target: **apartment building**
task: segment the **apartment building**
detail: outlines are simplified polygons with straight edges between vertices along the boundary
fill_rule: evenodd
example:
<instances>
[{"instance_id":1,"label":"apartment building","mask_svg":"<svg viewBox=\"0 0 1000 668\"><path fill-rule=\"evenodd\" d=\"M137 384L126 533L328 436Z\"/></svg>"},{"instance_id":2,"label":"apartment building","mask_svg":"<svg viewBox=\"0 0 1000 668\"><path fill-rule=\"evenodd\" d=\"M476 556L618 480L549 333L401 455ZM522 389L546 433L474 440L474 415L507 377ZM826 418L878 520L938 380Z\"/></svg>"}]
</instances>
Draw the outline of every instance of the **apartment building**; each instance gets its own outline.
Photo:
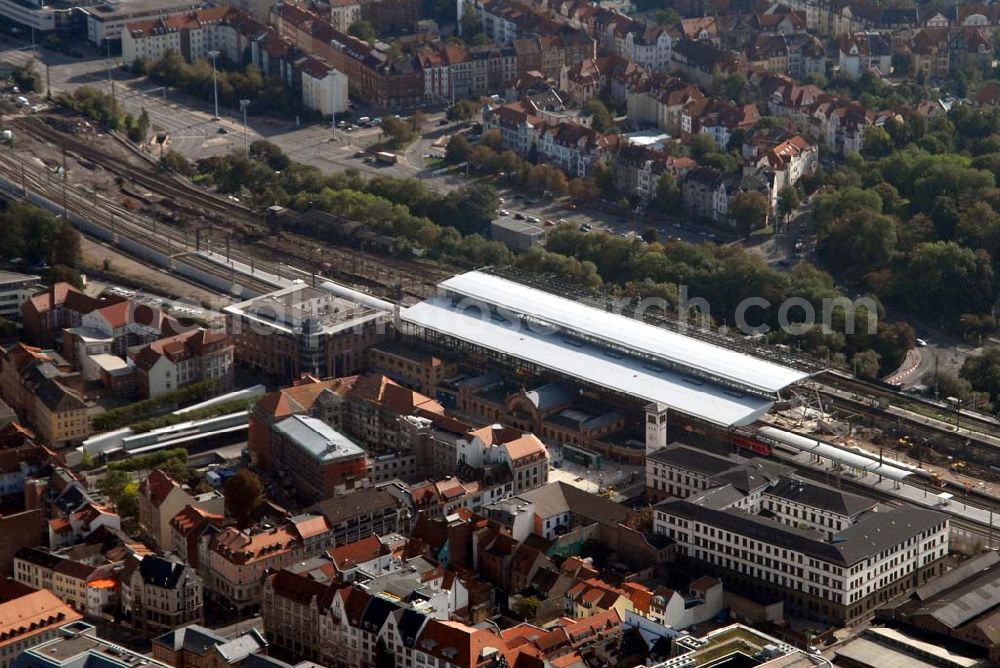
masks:
<instances>
[{"instance_id":1,"label":"apartment building","mask_svg":"<svg viewBox=\"0 0 1000 668\"><path fill-rule=\"evenodd\" d=\"M9 668L21 654L35 646L43 644L59 636L61 627L82 620L82 615L57 597L51 591L34 588L7 578L0 578L0 668Z\"/></svg>"},{"instance_id":2,"label":"apartment building","mask_svg":"<svg viewBox=\"0 0 1000 668\"><path fill-rule=\"evenodd\" d=\"M205 578L205 592L219 603L238 613L244 613L260 606L265 571L283 568L297 561L317 556L333 546L343 534L337 524L329 520L325 513L317 513L294 517L279 526L266 522L242 531L234 527L206 531L201 540L199 563ZM350 527L357 527L359 518L354 515ZM350 503L343 503L344 510L349 513Z\"/></svg>"},{"instance_id":3,"label":"apartment building","mask_svg":"<svg viewBox=\"0 0 1000 668\"><path fill-rule=\"evenodd\" d=\"M218 51L222 57L234 63L241 62L248 43L237 28L238 24L246 18L245 14L227 5L221 5L129 23L121 33L123 62L130 63L137 59L152 63L162 59L168 51L174 51L187 62L210 59L209 51Z\"/></svg>"},{"instance_id":4,"label":"apartment building","mask_svg":"<svg viewBox=\"0 0 1000 668\"><path fill-rule=\"evenodd\" d=\"M170 521L180 512L188 506L195 507L207 513L219 516L224 515L225 509L224 498L216 491L200 494L194 494L160 469L154 469L139 486L139 522L162 549L168 549L172 546ZM177 553L184 554L184 550Z\"/></svg>"},{"instance_id":5,"label":"apartment building","mask_svg":"<svg viewBox=\"0 0 1000 668\"><path fill-rule=\"evenodd\" d=\"M502 463L509 468L515 494L546 484L548 480L549 456L545 445L533 434L495 424L468 433L466 438L458 442L458 464L478 469L491 464Z\"/></svg>"},{"instance_id":6,"label":"apartment building","mask_svg":"<svg viewBox=\"0 0 1000 668\"><path fill-rule=\"evenodd\" d=\"M169 522L171 539L168 548L174 553L182 557L196 572L200 572L199 552L199 544L203 535L210 529L214 529L223 525L224 515L210 513L195 505L188 505L172 517Z\"/></svg>"},{"instance_id":7,"label":"apartment building","mask_svg":"<svg viewBox=\"0 0 1000 668\"><path fill-rule=\"evenodd\" d=\"M322 515L331 528L333 544L337 546L356 542L373 534L384 535L409 530L410 517L400 500L383 487L370 487L357 490L345 496L325 500L313 506L313 511Z\"/></svg>"},{"instance_id":8,"label":"apartment building","mask_svg":"<svg viewBox=\"0 0 1000 668\"><path fill-rule=\"evenodd\" d=\"M232 386L234 355L234 346L230 337L223 331L198 328L190 331L156 340L136 350L130 350L129 354L137 370L137 384L141 397L152 398L204 380L214 380L221 394Z\"/></svg>"},{"instance_id":9,"label":"apartment building","mask_svg":"<svg viewBox=\"0 0 1000 668\"><path fill-rule=\"evenodd\" d=\"M97 616L109 612L117 600L119 585L116 564L94 565L39 548L22 548L14 555L14 580L33 588L49 590L78 612L88 616Z\"/></svg>"},{"instance_id":10,"label":"apartment building","mask_svg":"<svg viewBox=\"0 0 1000 668\"><path fill-rule=\"evenodd\" d=\"M98 307L102 302L86 295L68 283L60 282L52 285L21 303L21 316L25 337L29 342L39 346L52 346L65 328L79 326L82 316Z\"/></svg>"},{"instance_id":11,"label":"apartment building","mask_svg":"<svg viewBox=\"0 0 1000 668\"><path fill-rule=\"evenodd\" d=\"M421 103L424 99L424 79L418 63L414 58L390 59L384 52L354 37L339 31L328 21L308 10L285 2L272 10L271 21L280 35L305 52L326 62L347 77L350 94L368 105L378 108L406 107ZM395 3L383 3L387 6Z\"/></svg>"},{"instance_id":12,"label":"apartment building","mask_svg":"<svg viewBox=\"0 0 1000 668\"><path fill-rule=\"evenodd\" d=\"M121 602L123 610L132 625L144 633L175 628L185 624L201 622L204 618L203 583L193 568L174 555L163 556L147 555L141 558L131 557L127 560L121 576L122 584Z\"/></svg>"}]
</instances>

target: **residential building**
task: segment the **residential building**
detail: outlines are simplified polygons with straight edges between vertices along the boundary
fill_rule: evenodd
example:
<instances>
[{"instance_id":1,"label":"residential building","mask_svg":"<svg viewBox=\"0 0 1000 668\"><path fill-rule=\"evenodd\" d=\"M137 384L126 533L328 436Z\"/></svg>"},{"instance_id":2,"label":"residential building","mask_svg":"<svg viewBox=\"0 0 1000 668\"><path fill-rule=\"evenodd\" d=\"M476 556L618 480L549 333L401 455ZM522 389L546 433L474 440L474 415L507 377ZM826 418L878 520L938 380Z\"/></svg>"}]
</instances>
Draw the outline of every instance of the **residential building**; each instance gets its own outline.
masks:
<instances>
[{"instance_id":1,"label":"residential building","mask_svg":"<svg viewBox=\"0 0 1000 668\"><path fill-rule=\"evenodd\" d=\"M193 568L174 555L160 556L148 555L140 559L133 557L127 560L121 576L122 584L121 607L133 626L145 633L162 629L173 629L188 623L199 623L204 619L203 582Z\"/></svg>"},{"instance_id":2,"label":"residential building","mask_svg":"<svg viewBox=\"0 0 1000 668\"><path fill-rule=\"evenodd\" d=\"M503 463L509 468L515 494L547 484L548 480L549 456L546 447L534 434L523 432L519 429L494 424L468 433L465 439L458 442L458 463L479 469L490 464Z\"/></svg>"},{"instance_id":3,"label":"residential building","mask_svg":"<svg viewBox=\"0 0 1000 668\"><path fill-rule=\"evenodd\" d=\"M40 279L40 276L22 274L0 270L0 317L9 320L20 320L22 306L34 293Z\"/></svg>"},{"instance_id":4,"label":"residential building","mask_svg":"<svg viewBox=\"0 0 1000 668\"><path fill-rule=\"evenodd\" d=\"M772 189L769 183L757 176L734 172L726 173L712 168L698 167L688 171L681 183L682 200L686 210L693 215L721 223L735 224L730 215L732 200L741 193L756 192L764 195L768 202L772 201Z\"/></svg>"},{"instance_id":5,"label":"residential building","mask_svg":"<svg viewBox=\"0 0 1000 668\"><path fill-rule=\"evenodd\" d=\"M320 377L337 377L356 373L361 367L366 349L385 337L390 306L357 292L348 299L326 289L298 284L224 308L230 319L229 330L235 342L236 356L241 362L272 376L287 381L307 373Z\"/></svg>"},{"instance_id":6,"label":"residential building","mask_svg":"<svg viewBox=\"0 0 1000 668\"><path fill-rule=\"evenodd\" d=\"M616 533L618 525L626 522L633 512L629 508L562 482L552 482L533 490L525 492L487 507L487 515L501 524L510 528L512 537L520 542L532 534L551 540L583 526L597 525L599 534L610 544L616 544L618 540L611 535Z\"/></svg>"},{"instance_id":7,"label":"residential building","mask_svg":"<svg viewBox=\"0 0 1000 668\"><path fill-rule=\"evenodd\" d=\"M244 13L230 6L201 8L183 13L165 15L141 21L130 22L121 33L123 62L130 63L137 59L152 63L162 59L168 51L173 51L190 63L200 60L209 60L211 51L218 51L221 57L233 63L242 63L248 43L238 28L239 24L247 18Z\"/></svg>"},{"instance_id":8,"label":"residential building","mask_svg":"<svg viewBox=\"0 0 1000 668\"><path fill-rule=\"evenodd\" d=\"M233 527L208 531L201 539L199 561L201 569L205 574L205 592L218 602L239 613L256 608L261 604L261 588L266 570L283 568L294 562L317 556L336 543L339 528L322 513L312 515L296 517L278 526L267 523L241 531ZM355 527L359 518L353 517Z\"/></svg>"},{"instance_id":9,"label":"residential building","mask_svg":"<svg viewBox=\"0 0 1000 668\"><path fill-rule=\"evenodd\" d=\"M271 28L266 28L250 45L251 60L266 75L279 77L288 88L300 96L304 106L328 117L348 110L348 96L349 84L346 76L331 66L328 61L307 53Z\"/></svg>"},{"instance_id":10,"label":"residential building","mask_svg":"<svg viewBox=\"0 0 1000 668\"><path fill-rule=\"evenodd\" d=\"M61 336L63 329L79 326L83 315L95 309L104 302L88 296L66 282L58 282L22 303L21 316L26 341L39 346L53 346ZM115 298L106 301L119 300Z\"/></svg>"},{"instance_id":11,"label":"residential building","mask_svg":"<svg viewBox=\"0 0 1000 668\"><path fill-rule=\"evenodd\" d=\"M18 656L33 647L46 642L58 636L60 627L81 620L83 616L50 591L31 587L7 578L0 578L0 668L9 668Z\"/></svg>"},{"instance_id":12,"label":"residential building","mask_svg":"<svg viewBox=\"0 0 1000 668\"><path fill-rule=\"evenodd\" d=\"M334 29L338 31L346 34L351 25L362 19L362 4L357 0L333 0L330 4L330 22Z\"/></svg>"},{"instance_id":13,"label":"residential building","mask_svg":"<svg viewBox=\"0 0 1000 668\"><path fill-rule=\"evenodd\" d=\"M136 350L130 350L129 354L137 370L137 382L140 394L145 398L152 398L197 382L209 380L216 381L218 392L223 393L232 386L234 347L231 338L223 331L198 328L184 333L158 339Z\"/></svg>"},{"instance_id":14,"label":"residential building","mask_svg":"<svg viewBox=\"0 0 1000 668\"><path fill-rule=\"evenodd\" d=\"M198 572L200 567L199 558L200 554L199 545L202 537L208 529L222 527L225 517L221 514L208 513L197 505L188 505L172 517L169 522L171 537L169 548L172 552L182 557L184 561Z\"/></svg>"},{"instance_id":15,"label":"residential building","mask_svg":"<svg viewBox=\"0 0 1000 668\"><path fill-rule=\"evenodd\" d=\"M121 520L118 514L110 507L104 505L85 496L79 505L74 505L70 509L51 518L48 523L48 534L49 546L54 549L69 546L79 542L93 532L103 527L119 530L121 526Z\"/></svg>"},{"instance_id":16,"label":"residential building","mask_svg":"<svg viewBox=\"0 0 1000 668\"><path fill-rule=\"evenodd\" d=\"M331 23L312 12L290 3L284 3L272 9L271 22L280 35L308 54L324 61L347 77L350 95L375 108L405 107L424 102L424 76L415 58L389 59L385 52L354 37L336 30ZM391 3L373 5L380 8L391 8L394 4L413 6L409 2ZM366 4L362 4L363 16Z\"/></svg>"},{"instance_id":17,"label":"residential building","mask_svg":"<svg viewBox=\"0 0 1000 668\"><path fill-rule=\"evenodd\" d=\"M750 129L759 121L761 116L755 104L738 105L719 98L702 98L687 105L681 115L681 131L684 138L699 132L711 135L720 151L728 150L729 141L733 133Z\"/></svg>"},{"instance_id":18,"label":"residential building","mask_svg":"<svg viewBox=\"0 0 1000 668\"><path fill-rule=\"evenodd\" d=\"M74 559L40 548L21 548L14 556L14 580L28 586L50 591L79 613L89 616L97 616L109 612L117 600L118 588L117 565L110 563L95 565Z\"/></svg>"},{"instance_id":19,"label":"residential building","mask_svg":"<svg viewBox=\"0 0 1000 668\"><path fill-rule=\"evenodd\" d=\"M739 73L745 70L745 64L738 56L720 49L705 41L682 39L674 44L671 56L671 70L677 69L685 73L692 78L695 83L702 84L707 84L716 73L729 74Z\"/></svg>"},{"instance_id":20,"label":"residential building","mask_svg":"<svg viewBox=\"0 0 1000 668\"><path fill-rule=\"evenodd\" d=\"M872 71L881 76L887 76L892 72L891 61L892 54L889 42L877 32L866 31L843 36L839 42L839 64L841 74L850 78L856 78L866 72Z\"/></svg>"},{"instance_id":21,"label":"residential building","mask_svg":"<svg viewBox=\"0 0 1000 668\"><path fill-rule=\"evenodd\" d=\"M191 506L210 514L218 516L224 515L225 505L223 496L216 491L200 494L194 494L160 469L154 469L139 486L139 523L163 550L172 546L170 521L186 507ZM183 555L184 550L177 553Z\"/></svg>"},{"instance_id":22,"label":"residential building","mask_svg":"<svg viewBox=\"0 0 1000 668\"><path fill-rule=\"evenodd\" d=\"M537 146L538 151L546 160L572 176L587 176L595 163L619 146L618 135L604 135L593 130L576 124L563 123L553 127L546 127L541 130Z\"/></svg>"},{"instance_id":23,"label":"residential building","mask_svg":"<svg viewBox=\"0 0 1000 668\"><path fill-rule=\"evenodd\" d=\"M313 511L322 514L332 528L333 544L337 546L356 542L373 534L385 535L409 530L409 517L402 503L384 487L370 487L356 490L345 496L325 500L314 506Z\"/></svg>"},{"instance_id":24,"label":"residential building","mask_svg":"<svg viewBox=\"0 0 1000 668\"><path fill-rule=\"evenodd\" d=\"M200 5L190 0L141 0L122 4L103 3L79 8L85 17L87 38L93 44L103 46L107 40L120 40L130 24L195 11Z\"/></svg>"},{"instance_id":25,"label":"residential building","mask_svg":"<svg viewBox=\"0 0 1000 668\"><path fill-rule=\"evenodd\" d=\"M88 405L77 391L55 380L50 379L35 387L36 399L33 423L37 434L42 441L58 448L80 443L92 433L92 429Z\"/></svg>"}]
</instances>

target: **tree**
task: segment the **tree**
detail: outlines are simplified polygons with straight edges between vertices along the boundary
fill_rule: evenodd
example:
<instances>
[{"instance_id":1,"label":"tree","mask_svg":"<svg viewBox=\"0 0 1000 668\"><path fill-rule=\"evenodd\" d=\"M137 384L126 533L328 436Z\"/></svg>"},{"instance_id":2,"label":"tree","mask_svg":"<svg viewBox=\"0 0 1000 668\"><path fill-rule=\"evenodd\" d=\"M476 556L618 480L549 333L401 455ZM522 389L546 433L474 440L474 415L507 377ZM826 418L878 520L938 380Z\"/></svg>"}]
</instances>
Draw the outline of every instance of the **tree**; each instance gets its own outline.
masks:
<instances>
[{"instance_id":1,"label":"tree","mask_svg":"<svg viewBox=\"0 0 1000 668\"><path fill-rule=\"evenodd\" d=\"M468 160L472 151L472 147L464 135L456 134L451 137L446 146L445 158L448 163L453 164L459 164Z\"/></svg>"},{"instance_id":2,"label":"tree","mask_svg":"<svg viewBox=\"0 0 1000 668\"><path fill-rule=\"evenodd\" d=\"M985 251L975 251L953 242L938 242L919 244L909 256L909 260L897 270L892 291L900 305L915 312L955 322L960 315L968 313L982 313L989 310L992 300L993 270L992 261Z\"/></svg>"},{"instance_id":3,"label":"tree","mask_svg":"<svg viewBox=\"0 0 1000 668\"><path fill-rule=\"evenodd\" d=\"M970 398L972 391L972 385L969 380L959 377L947 372L938 372L937 374L933 374L924 382L928 387L933 388L939 398L955 397L964 401Z\"/></svg>"},{"instance_id":4,"label":"tree","mask_svg":"<svg viewBox=\"0 0 1000 668\"><path fill-rule=\"evenodd\" d=\"M592 116L592 128L598 132L605 133L617 131L613 118L606 106L600 99L592 98L581 107L581 113Z\"/></svg>"},{"instance_id":5,"label":"tree","mask_svg":"<svg viewBox=\"0 0 1000 668\"><path fill-rule=\"evenodd\" d=\"M671 172L664 172L658 181L654 203L657 209L663 213L674 213L680 208L681 202L681 191L677 183L676 177Z\"/></svg>"},{"instance_id":6,"label":"tree","mask_svg":"<svg viewBox=\"0 0 1000 668\"><path fill-rule=\"evenodd\" d=\"M75 267L79 264L81 255L81 247L80 236L78 232L69 221L64 220L60 220L58 230L55 237L55 241L52 253L52 262L57 265L65 265L71 267Z\"/></svg>"},{"instance_id":7,"label":"tree","mask_svg":"<svg viewBox=\"0 0 1000 668\"><path fill-rule=\"evenodd\" d=\"M410 119L410 124L414 132L418 134L422 133L424 125L426 124L426 115L418 109L416 109Z\"/></svg>"},{"instance_id":8,"label":"tree","mask_svg":"<svg viewBox=\"0 0 1000 668\"><path fill-rule=\"evenodd\" d=\"M572 197L584 202L592 202L599 198L600 194L600 189L592 178L582 177L576 177L569 182L568 187L568 192Z\"/></svg>"},{"instance_id":9,"label":"tree","mask_svg":"<svg viewBox=\"0 0 1000 668\"><path fill-rule=\"evenodd\" d=\"M699 132L691 136L688 143L688 149L691 157L698 163L702 163L708 154L716 152L717 147L714 139L708 134Z\"/></svg>"},{"instance_id":10,"label":"tree","mask_svg":"<svg viewBox=\"0 0 1000 668\"><path fill-rule=\"evenodd\" d=\"M459 99L447 109L446 116L449 121L456 122L467 122L471 120L479 110L478 105L471 100L465 99Z\"/></svg>"},{"instance_id":11,"label":"tree","mask_svg":"<svg viewBox=\"0 0 1000 668\"><path fill-rule=\"evenodd\" d=\"M744 234L748 234L754 230L765 226L769 207L766 196L757 192L743 192L734 197L731 205L730 214Z\"/></svg>"},{"instance_id":12,"label":"tree","mask_svg":"<svg viewBox=\"0 0 1000 668\"><path fill-rule=\"evenodd\" d=\"M896 244L896 223L892 218L868 209L847 212L828 226L821 225L818 234L817 252L826 265L853 280L857 280L866 274L886 266L892 258Z\"/></svg>"},{"instance_id":13,"label":"tree","mask_svg":"<svg viewBox=\"0 0 1000 668\"><path fill-rule=\"evenodd\" d=\"M536 615L541 603L539 599L533 596L522 597L515 601L511 608L511 610L516 616L525 621L533 619Z\"/></svg>"},{"instance_id":14,"label":"tree","mask_svg":"<svg viewBox=\"0 0 1000 668\"><path fill-rule=\"evenodd\" d=\"M377 34L371 22L361 19L352 23L348 28L348 33L353 36L364 41L369 42L377 40Z\"/></svg>"},{"instance_id":15,"label":"tree","mask_svg":"<svg viewBox=\"0 0 1000 668\"><path fill-rule=\"evenodd\" d=\"M414 135L411 125L397 116L391 116L384 119L381 128L388 144L394 148L400 148L411 141Z\"/></svg>"},{"instance_id":16,"label":"tree","mask_svg":"<svg viewBox=\"0 0 1000 668\"><path fill-rule=\"evenodd\" d=\"M41 79L33 60L21 66L15 68L12 74L12 77L16 85L24 92L41 92Z\"/></svg>"},{"instance_id":17,"label":"tree","mask_svg":"<svg viewBox=\"0 0 1000 668\"><path fill-rule=\"evenodd\" d=\"M797 190L790 184L785 184L779 191L778 195L777 210L781 220L786 221L791 214L797 209L800 203L800 199Z\"/></svg>"},{"instance_id":18,"label":"tree","mask_svg":"<svg viewBox=\"0 0 1000 668\"><path fill-rule=\"evenodd\" d=\"M1000 395L1000 348L994 347L988 347L980 355L967 357L960 371L960 377L968 381L973 389L987 393L994 402Z\"/></svg>"},{"instance_id":19,"label":"tree","mask_svg":"<svg viewBox=\"0 0 1000 668\"><path fill-rule=\"evenodd\" d=\"M872 350L866 350L854 354L852 361L856 375L860 378L872 380L877 378L881 367L879 354Z\"/></svg>"},{"instance_id":20,"label":"tree","mask_svg":"<svg viewBox=\"0 0 1000 668\"><path fill-rule=\"evenodd\" d=\"M248 469L242 469L224 483L223 490L226 511L235 517L238 525L241 529L246 528L250 525L253 511L265 501L263 484L258 476Z\"/></svg>"},{"instance_id":21,"label":"tree","mask_svg":"<svg viewBox=\"0 0 1000 668\"><path fill-rule=\"evenodd\" d=\"M480 14L472 2L466 1L463 6L461 18L458 25L460 35L467 40L471 39L475 35L482 32L482 19Z\"/></svg>"}]
</instances>

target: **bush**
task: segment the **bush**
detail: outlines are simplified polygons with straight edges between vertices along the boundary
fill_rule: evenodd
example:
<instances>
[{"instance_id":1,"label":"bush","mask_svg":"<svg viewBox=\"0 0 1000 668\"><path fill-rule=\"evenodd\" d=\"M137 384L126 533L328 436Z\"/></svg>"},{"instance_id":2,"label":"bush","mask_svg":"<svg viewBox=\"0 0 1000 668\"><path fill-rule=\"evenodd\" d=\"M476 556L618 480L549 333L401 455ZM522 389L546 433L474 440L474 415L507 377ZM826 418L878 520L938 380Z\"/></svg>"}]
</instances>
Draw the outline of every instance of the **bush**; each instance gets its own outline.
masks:
<instances>
[{"instance_id":1,"label":"bush","mask_svg":"<svg viewBox=\"0 0 1000 668\"><path fill-rule=\"evenodd\" d=\"M251 398L231 401L180 414L170 414L133 423L129 426L137 433L141 433L191 420L201 420L236 412L247 409L258 399Z\"/></svg>"},{"instance_id":2,"label":"bush","mask_svg":"<svg viewBox=\"0 0 1000 668\"><path fill-rule=\"evenodd\" d=\"M96 432L109 431L124 427L136 422L176 409L186 404L192 403L210 398L215 394L217 384L216 380L205 380L157 397L141 401L108 411L93 418L93 425Z\"/></svg>"},{"instance_id":3,"label":"bush","mask_svg":"<svg viewBox=\"0 0 1000 668\"><path fill-rule=\"evenodd\" d=\"M131 456L125 459L109 463L107 468L109 472L130 472L154 469L171 459L177 459L183 463L187 461L188 453L185 448L181 447L140 455Z\"/></svg>"}]
</instances>

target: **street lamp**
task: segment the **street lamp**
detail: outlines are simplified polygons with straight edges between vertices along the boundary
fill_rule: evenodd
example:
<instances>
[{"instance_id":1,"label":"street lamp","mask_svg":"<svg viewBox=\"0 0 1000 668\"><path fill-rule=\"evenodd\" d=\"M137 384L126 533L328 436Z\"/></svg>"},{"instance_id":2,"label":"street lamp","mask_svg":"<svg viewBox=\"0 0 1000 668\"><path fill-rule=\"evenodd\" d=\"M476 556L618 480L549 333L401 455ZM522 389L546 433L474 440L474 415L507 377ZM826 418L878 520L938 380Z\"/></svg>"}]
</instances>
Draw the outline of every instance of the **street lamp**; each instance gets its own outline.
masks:
<instances>
[{"instance_id":1,"label":"street lamp","mask_svg":"<svg viewBox=\"0 0 1000 668\"><path fill-rule=\"evenodd\" d=\"M243 114L244 143L245 151L245 157L248 157L248 146L247 123L247 108L250 103L250 99L239 99L240 107Z\"/></svg>"},{"instance_id":2,"label":"street lamp","mask_svg":"<svg viewBox=\"0 0 1000 668\"><path fill-rule=\"evenodd\" d=\"M216 75L216 60L220 53L218 50L210 50L207 54L211 57L213 66L213 80L214 102L215 112L213 120L220 120L218 104L217 82Z\"/></svg>"}]
</instances>

